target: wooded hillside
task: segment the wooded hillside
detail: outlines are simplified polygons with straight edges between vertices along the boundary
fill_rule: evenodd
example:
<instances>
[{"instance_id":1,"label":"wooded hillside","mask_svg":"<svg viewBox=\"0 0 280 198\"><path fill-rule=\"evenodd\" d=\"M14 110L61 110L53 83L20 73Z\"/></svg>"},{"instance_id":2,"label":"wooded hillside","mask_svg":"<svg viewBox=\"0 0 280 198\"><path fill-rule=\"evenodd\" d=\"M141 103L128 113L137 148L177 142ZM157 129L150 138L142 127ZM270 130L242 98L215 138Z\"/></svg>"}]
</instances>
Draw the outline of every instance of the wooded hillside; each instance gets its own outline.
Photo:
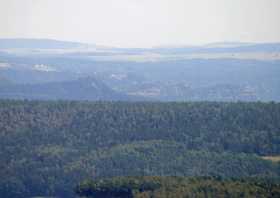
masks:
<instances>
[{"instance_id":1,"label":"wooded hillside","mask_svg":"<svg viewBox=\"0 0 280 198\"><path fill-rule=\"evenodd\" d=\"M177 176L218 176L224 178L264 177L269 178L279 177L280 173L279 163L263 159L261 156L275 156L280 155L280 103L228 103L206 102L183 103L109 102L78 102L62 101L54 102L1 100L0 105L0 197L14 197L51 196L74 197L73 188L81 181L88 178L98 178L118 176L168 175Z\"/></svg>"}]
</instances>

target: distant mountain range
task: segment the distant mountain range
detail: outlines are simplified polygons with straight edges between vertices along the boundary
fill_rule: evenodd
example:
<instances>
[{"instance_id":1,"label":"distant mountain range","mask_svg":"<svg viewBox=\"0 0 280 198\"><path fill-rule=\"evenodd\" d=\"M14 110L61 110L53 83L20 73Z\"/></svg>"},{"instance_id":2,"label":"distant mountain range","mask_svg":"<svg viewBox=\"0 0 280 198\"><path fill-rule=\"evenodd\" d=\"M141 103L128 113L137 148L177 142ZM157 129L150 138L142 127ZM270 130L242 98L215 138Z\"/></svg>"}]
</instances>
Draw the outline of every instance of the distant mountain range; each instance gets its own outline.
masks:
<instances>
[{"instance_id":1,"label":"distant mountain range","mask_svg":"<svg viewBox=\"0 0 280 198\"><path fill-rule=\"evenodd\" d=\"M140 100L177 101L199 101L203 100L218 101L280 101L280 43L239 43L229 42L208 44L203 46L168 46L145 49L139 48L125 48L101 47L91 44L43 39L0 39L0 98L51 99L90 100Z\"/></svg>"},{"instance_id":2,"label":"distant mountain range","mask_svg":"<svg viewBox=\"0 0 280 198\"><path fill-rule=\"evenodd\" d=\"M280 43L253 43L231 42L222 42L218 43L212 43L204 45L198 46L162 46L151 48L126 48L104 47L99 46L104 50L110 50L128 52L135 52L139 53L144 52L172 53L205 53L238 52L280 52ZM17 39L0 39L0 49L68 49L72 48L99 47L96 45L76 42L62 41L50 39L27 39L19 38Z\"/></svg>"},{"instance_id":3,"label":"distant mountain range","mask_svg":"<svg viewBox=\"0 0 280 198\"><path fill-rule=\"evenodd\" d=\"M89 44L80 43L76 42L63 41L48 39L22 39L18 38L20 39L0 39L0 49L18 48L27 49L61 49L74 48L78 48L90 46Z\"/></svg>"},{"instance_id":4,"label":"distant mountain range","mask_svg":"<svg viewBox=\"0 0 280 198\"><path fill-rule=\"evenodd\" d=\"M58 100L86 100L95 101L99 100L116 101L121 101L123 100L128 101L133 99L133 97L124 94L118 93L114 91L101 82L93 78L84 78L71 81L59 82L55 82L40 84L6 84L6 86L0 86L0 98L15 99L24 99Z\"/></svg>"},{"instance_id":5,"label":"distant mountain range","mask_svg":"<svg viewBox=\"0 0 280 198\"><path fill-rule=\"evenodd\" d=\"M225 44L211 44L203 46L193 47L186 47L166 48L157 48L152 50L152 51L162 53L232 53L257 52L280 52L280 43L262 43L258 44L254 43L250 43L242 44L243 43L232 45L234 44L228 44L228 46L225 42Z\"/></svg>"}]
</instances>

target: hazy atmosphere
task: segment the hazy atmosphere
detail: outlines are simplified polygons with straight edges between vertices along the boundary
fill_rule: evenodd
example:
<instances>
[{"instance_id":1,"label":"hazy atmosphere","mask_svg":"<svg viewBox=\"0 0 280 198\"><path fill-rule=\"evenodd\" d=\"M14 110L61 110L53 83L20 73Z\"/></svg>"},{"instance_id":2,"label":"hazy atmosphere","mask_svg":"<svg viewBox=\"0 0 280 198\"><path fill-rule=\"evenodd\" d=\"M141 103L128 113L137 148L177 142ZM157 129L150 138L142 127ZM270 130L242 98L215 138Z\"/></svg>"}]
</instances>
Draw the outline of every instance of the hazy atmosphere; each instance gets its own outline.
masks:
<instances>
[{"instance_id":1,"label":"hazy atmosphere","mask_svg":"<svg viewBox=\"0 0 280 198\"><path fill-rule=\"evenodd\" d=\"M280 0L0 0L0 198L219 198L254 198L259 197L280 198L280 8Z\"/></svg>"},{"instance_id":2,"label":"hazy atmosphere","mask_svg":"<svg viewBox=\"0 0 280 198\"><path fill-rule=\"evenodd\" d=\"M0 37L5 38L46 38L94 43L101 45L124 47L149 47L163 45L190 45L224 41L259 42L280 42L279 12L280 4L280 0L101 0L27 0L0 0Z\"/></svg>"}]
</instances>

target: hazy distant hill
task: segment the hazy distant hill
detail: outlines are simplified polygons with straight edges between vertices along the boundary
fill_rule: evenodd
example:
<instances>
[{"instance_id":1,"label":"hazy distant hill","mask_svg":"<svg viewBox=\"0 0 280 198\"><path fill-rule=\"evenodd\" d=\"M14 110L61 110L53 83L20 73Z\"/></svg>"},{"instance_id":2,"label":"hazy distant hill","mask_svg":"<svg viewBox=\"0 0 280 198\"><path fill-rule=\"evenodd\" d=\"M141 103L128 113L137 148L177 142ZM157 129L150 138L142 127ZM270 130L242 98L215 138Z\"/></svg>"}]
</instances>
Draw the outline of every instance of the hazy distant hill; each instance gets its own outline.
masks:
<instances>
[{"instance_id":1,"label":"hazy distant hill","mask_svg":"<svg viewBox=\"0 0 280 198\"><path fill-rule=\"evenodd\" d=\"M7 92L10 98L48 98L42 91L38 91L42 84L49 83L46 87L61 86L59 83L72 81L89 76L99 79L110 89L125 95L151 100L168 101L199 101L203 100L218 101L280 101L280 91L279 87L280 81L280 43L274 43L215 43L202 46L177 46L157 47L149 49L133 48L110 48L94 46L80 43L41 39L0 39L0 75L9 81L20 84L1 93L0 97L7 98ZM56 98L73 99L73 95L69 94L52 94ZM81 97L74 97L78 98L97 99L91 95L86 97L90 92ZM106 100L114 100L115 97L97 97ZM21 92L14 92L10 90L21 90ZM27 86L22 84L33 84ZM27 93L35 89L36 91Z\"/></svg>"},{"instance_id":2,"label":"hazy distant hill","mask_svg":"<svg viewBox=\"0 0 280 198\"><path fill-rule=\"evenodd\" d=\"M239 53L250 52L280 52L280 43L258 43L260 44L252 43L248 43L244 44L240 43L241 44L235 43L236 44L230 43L221 43L215 44L209 44L204 46L184 47L172 47L156 48L151 51L163 53L234 53L241 52Z\"/></svg>"},{"instance_id":3,"label":"hazy distant hill","mask_svg":"<svg viewBox=\"0 0 280 198\"><path fill-rule=\"evenodd\" d=\"M280 43L244 43L222 42L220 43L211 43L206 45L198 46L169 46L149 48L119 48L111 47L99 46L103 51L107 51L109 52L113 51L126 53L130 53L136 54L148 52L169 53L210 53L243 52L280 52ZM18 38L16 39L0 39L0 49L12 49L16 48L35 49L61 49L74 48L94 46L96 47L96 45L85 43L55 40L53 39L30 39Z\"/></svg>"},{"instance_id":4,"label":"hazy distant hill","mask_svg":"<svg viewBox=\"0 0 280 198\"><path fill-rule=\"evenodd\" d=\"M93 78L85 78L77 80L60 82L55 82L40 84L18 84L8 85L0 87L0 98L19 99L32 99L55 100L107 100L130 100L131 97L124 95L126 94L121 94L114 91L108 87L103 83Z\"/></svg>"},{"instance_id":5,"label":"hazy distant hill","mask_svg":"<svg viewBox=\"0 0 280 198\"><path fill-rule=\"evenodd\" d=\"M6 86L11 84L11 81L4 77L3 78L0 74L0 86Z\"/></svg>"},{"instance_id":6,"label":"hazy distant hill","mask_svg":"<svg viewBox=\"0 0 280 198\"><path fill-rule=\"evenodd\" d=\"M57 49L76 48L88 46L87 44L84 44L76 42L61 41L57 40L47 39L0 39L0 49L18 48L33 49Z\"/></svg>"}]
</instances>

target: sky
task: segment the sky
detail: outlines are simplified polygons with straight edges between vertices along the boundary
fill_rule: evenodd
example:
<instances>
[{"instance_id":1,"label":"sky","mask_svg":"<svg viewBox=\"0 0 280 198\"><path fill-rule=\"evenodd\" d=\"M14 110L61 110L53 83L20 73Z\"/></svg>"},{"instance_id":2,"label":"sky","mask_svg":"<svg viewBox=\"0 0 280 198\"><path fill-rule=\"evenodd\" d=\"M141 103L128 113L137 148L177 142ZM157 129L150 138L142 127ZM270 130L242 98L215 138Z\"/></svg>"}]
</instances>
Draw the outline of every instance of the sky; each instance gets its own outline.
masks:
<instances>
[{"instance_id":1,"label":"sky","mask_svg":"<svg viewBox=\"0 0 280 198\"><path fill-rule=\"evenodd\" d=\"M197 45L216 42L280 42L280 0L0 0L0 38L44 38L92 43L100 45L120 47L145 47L177 45Z\"/></svg>"}]
</instances>

